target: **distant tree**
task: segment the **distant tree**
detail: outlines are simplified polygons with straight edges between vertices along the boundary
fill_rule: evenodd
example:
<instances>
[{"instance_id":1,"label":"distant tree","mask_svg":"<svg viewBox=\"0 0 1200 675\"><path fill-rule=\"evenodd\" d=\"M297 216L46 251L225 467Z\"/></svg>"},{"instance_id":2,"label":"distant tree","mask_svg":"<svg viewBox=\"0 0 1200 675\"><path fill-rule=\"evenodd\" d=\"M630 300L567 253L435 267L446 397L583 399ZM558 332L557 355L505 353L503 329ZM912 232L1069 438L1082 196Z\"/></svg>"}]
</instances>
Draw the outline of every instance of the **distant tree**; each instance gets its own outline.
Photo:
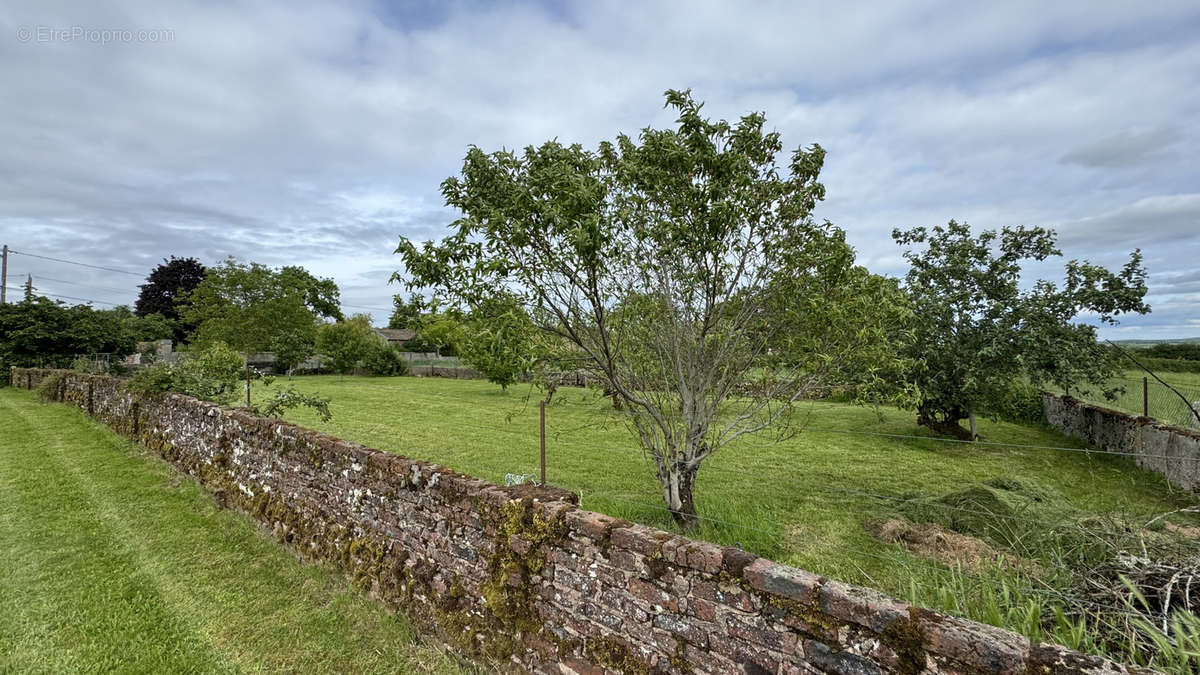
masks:
<instances>
[{"instance_id":1,"label":"distant tree","mask_svg":"<svg viewBox=\"0 0 1200 675\"><path fill-rule=\"evenodd\" d=\"M922 396L918 406L918 423L940 433L966 439L976 437L975 415L999 404L1016 378L1027 378L1035 384L1050 383L1067 390L1083 385L1105 389L1104 383L1121 368L1118 353L1097 343L1095 326L1071 321L1088 312L1104 323L1115 324L1117 315L1130 312L1144 314L1151 308L1142 301L1147 291L1141 253L1136 250L1118 274L1087 262L1068 261L1062 286L1042 279L1022 290L1022 263L1060 256L1054 231L1036 227L1008 227L972 235L969 225L951 220L947 226L893 231L893 238L903 246L924 246L924 250L906 250L905 256L911 265L905 283L916 317L911 355L926 365L914 378ZM970 420L970 431L958 425L962 419Z\"/></svg>"},{"instance_id":2,"label":"distant tree","mask_svg":"<svg viewBox=\"0 0 1200 675\"><path fill-rule=\"evenodd\" d=\"M296 266L286 266L279 269L277 275L280 282L284 287L301 289L304 294L305 303L315 315L341 321L344 317L340 307L340 292L334 280L329 278L319 279L302 267Z\"/></svg>"},{"instance_id":3,"label":"distant tree","mask_svg":"<svg viewBox=\"0 0 1200 675\"><path fill-rule=\"evenodd\" d=\"M337 323L322 325L318 331L316 345L318 352L329 358L335 371L343 375L358 367L376 345L384 340L372 329L370 316L359 314Z\"/></svg>"},{"instance_id":4,"label":"distant tree","mask_svg":"<svg viewBox=\"0 0 1200 675\"><path fill-rule=\"evenodd\" d=\"M177 343L184 342L189 332L195 328L181 322L179 302L190 294L205 278L206 268L195 258L179 258L172 256L153 269L147 277L146 283L140 286L141 290L135 305L135 313L140 317L159 315L173 323L173 333L170 337Z\"/></svg>"},{"instance_id":5,"label":"distant tree","mask_svg":"<svg viewBox=\"0 0 1200 675\"><path fill-rule=\"evenodd\" d=\"M284 330L273 338L270 346L275 358L276 366L284 371L290 378L294 369L315 353L316 331L305 330Z\"/></svg>"},{"instance_id":6,"label":"distant tree","mask_svg":"<svg viewBox=\"0 0 1200 675\"><path fill-rule=\"evenodd\" d=\"M375 340L362 358L361 365L367 372L373 375L385 376L402 375L407 371L407 363L404 359L399 348L382 340Z\"/></svg>"},{"instance_id":7,"label":"distant tree","mask_svg":"<svg viewBox=\"0 0 1200 675\"><path fill-rule=\"evenodd\" d=\"M388 329L416 329L422 316L427 310L426 305L420 295L413 293L406 302L401 294L393 295L394 310L389 319Z\"/></svg>"},{"instance_id":8,"label":"distant tree","mask_svg":"<svg viewBox=\"0 0 1200 675\"><path fill-rule=\"evenodd\" d=\"M458 356L464 338L464 320L459 312L451 310L439 311L435 310L420 317L415 326L417 333L414 339L407 344L406 348L411 351L434 352L441 356Z\"/></svg>"},{"instance_id":9,"label":"distant tree","mask_svg":"<svg viewBox=\"0 0 1200 675\"><path fill-rule=\"evenodd\" d=\"M35 293L36 289L33 284L32 276L27 274L27 278L23 288L23 301L28 303L33 301L37 297Z\"/></svg>"},{"instance_id":10,"label":"distant tree","mask_svg":"<svg viewBox=\"0 0 1200 675\"><path fill-rule=\"evenodd\" d=\"M133 353L137 336L129 322L129 308L99 311L85 305L68 306L36 295L29 300L18 303L0 304L0 366L3 370L2 377L7 380L9 366L29 366L38 365L68 367L77 355L111 354L120 357Z\"/></svg>"},{"instance_id":11,"label":"distant tree","mask_svg":"<svg viewBox=\"0 0 1200 675\"><path fill-rule=\"evenodd\" d=\"M188 297L183 319L198 326L191 340L201 346L220 341L246 354L268 351L278 344L276 340L285 340L291 344L314 341L320 318L336 318L342 314L338 308L338 290L331 280L317 280L300 267L286 267L278 270L256 263L242 264L231 258L209 270L205 279ZM247 404L249 406L250 368L246 365Z\"/></svg>"},{"instance_id":12,"label":"distant tree","mask_svg":"<svg viewBox=\"0 0 1200 675\"><path fill-rule=\"evenodd\" d=\"M1137 353L1151 357L1176 360L1183 360L1200 361L1200 341L1190 343L1159 343L1143 349Z\"/></svg>"},{"instance_id":13,"label":"distant tree","mask_svg":"<svg viewBox=\"0 0 1200 675\"><path fill-rule=\"evenodd\" d=\"M497 296L480 303L463 327L463 337L459 350L459 356L505 392L509 386L518 382L521 375L530 370L535 359L535 341L538 331L528 315L516 299L510 296Z\"/></svg>"},{"instance_id":14,"label":"distant tree","mask_svg":"<svg viewBox=\"0 0 1200 675\"><path fill-rule=\"evenodd\" d=\"M847 360L894 359L891 310L854 286L827 297L817 294L842 279L858 283L852 252L832 224L814 222L810 213L825 191L817 179L825 153L820 147L798 148L782 163L777 158L783 147L778 133L767 131L762 114L748 114L735 123L706 119L689 92L669 91L665 100L679 114L674 129L644 129L637 140L622 135L593 152L553 141L520 152L468 150L460 175L441 184L447 203L464 214L441 243L400 241L404 270L393 277L415 288L431 288L438 298L474 311L498 294L514 294L539 330L569 342L573 368L585 370L617 398L659 481L664 502L683 530L695 530L699 523L694 496L697 475L706 459L743 436L786 425L794 402L840 375ZM750 396L744 395L746 379L756 376L783 328L801 332L782 344L796 348ZM790 303L823 322L767 321L768 310ZM612 312L634 298L643 305L639 319L614 325Z\"/></svg>"},{"instance_id":15,"label":"distant tree","mask_svg":"<svg viewBox=\"0 0 1200 675\"><path fill-rule=\"evenodd\" d=\"M97 314L110 316L113 321L121 325L121 330L129 332L135 341L154 341L164 339L173 339L176 323L157 313L139 316L129 306L119 306L111 309L97 310Z\"/></svg>"}]
</instances>

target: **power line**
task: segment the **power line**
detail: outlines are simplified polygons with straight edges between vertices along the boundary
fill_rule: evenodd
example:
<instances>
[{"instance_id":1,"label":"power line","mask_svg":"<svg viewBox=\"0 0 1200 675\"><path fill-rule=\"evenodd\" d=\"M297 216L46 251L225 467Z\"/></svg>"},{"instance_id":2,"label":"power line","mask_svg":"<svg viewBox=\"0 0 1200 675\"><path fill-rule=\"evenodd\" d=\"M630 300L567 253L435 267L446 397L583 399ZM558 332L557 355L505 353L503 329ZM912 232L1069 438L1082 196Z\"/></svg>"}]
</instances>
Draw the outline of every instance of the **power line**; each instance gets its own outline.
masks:
<instances>
[{"instance_id":1,"label":"power line","mask_svg":"<svg viewBox=\"0 0 1200 675\"><path fill-rule=\"evenodd\" d=\"M92 288L97 290L101 290L119 293L130 293L130 289L117 289L109 287L102 287L80 282L44 276L34 272L24 272L20 273L14 273L14 276L20 277L27 276L32 276L35 281L42 280Z\"/></svg>"},{"instance_id":2,"label":"power line","mask_svg":"<svg viewBox=\"0 0 1200 675\"><path fill-rule=\"evenodd\" d=\"M117 303L70 296L38 292L34 295L46 296L63 299L108 305L115 307L122 305L126 303Z\"/></svg>"},{"instance_id":3,"label":"power line","mask_svg":"<svg viewBox=\"0 0 1200 675\"><path fill-rule=\"evenodd\" d=\"M125 270L101 266L75 261L19 251L10 249L9 253L58 262L112 272L126 274L142 278L146 275Z\"/></svg>"}]
</instances>

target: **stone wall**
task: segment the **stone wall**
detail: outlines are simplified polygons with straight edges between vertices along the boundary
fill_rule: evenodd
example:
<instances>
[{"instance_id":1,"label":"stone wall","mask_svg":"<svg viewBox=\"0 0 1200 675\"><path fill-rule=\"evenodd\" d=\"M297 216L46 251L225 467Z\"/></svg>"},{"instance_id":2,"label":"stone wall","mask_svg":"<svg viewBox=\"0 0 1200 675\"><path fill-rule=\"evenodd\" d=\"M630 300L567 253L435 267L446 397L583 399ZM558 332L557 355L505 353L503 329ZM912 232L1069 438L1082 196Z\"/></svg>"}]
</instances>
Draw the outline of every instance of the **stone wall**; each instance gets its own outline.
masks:
<instances>
[{"instance_id":1,"label":"stone wall","mask_svg":"<svg viewBox=\"0 0 1200 675\"><path fill-rule=\"evenodd\" d=\"M1010 632L907 605L869 589L851 586L748 554L582 510L568 491L534 486L501 487L432 464L382 452L283 422L177 395L145 397L127 391L117 379L59 371L14 368L14 384L34 388L51 373L59 376L52 395L141 443L202 483L223 505L246 512L304 558L337 564L359 587L410 617L421 629L473 657L496 660L510 670L561 673L919 673L1120 673L1132 670L1055 646L1035 645Z\"/></svg>"},{"instance_id":2,"label":"stone wall","mask_svg":"<svg viewBox=\"0 0 1200 675\"><path fill-rule=\"evenodd\" d=\"M1160 423L1150 418L1141 417L1083 402L1071 397L1043 392L1042 401L1047 423L1067 435L1082 440L1099 449L1111 452L1133 453L1138 466L1161 473L1174 486L1188 490L1200 490L1200 431Z\"/></svg>"}]
</instances>

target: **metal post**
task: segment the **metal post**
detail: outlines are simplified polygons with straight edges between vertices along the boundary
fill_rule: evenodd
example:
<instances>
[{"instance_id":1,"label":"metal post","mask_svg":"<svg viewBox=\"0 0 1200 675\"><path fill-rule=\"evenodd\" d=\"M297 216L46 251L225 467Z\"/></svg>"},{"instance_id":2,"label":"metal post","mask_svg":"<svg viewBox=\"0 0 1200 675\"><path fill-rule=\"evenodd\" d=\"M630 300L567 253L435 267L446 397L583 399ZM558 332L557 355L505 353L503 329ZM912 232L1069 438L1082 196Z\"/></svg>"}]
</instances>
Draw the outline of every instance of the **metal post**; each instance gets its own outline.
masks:
<instances>
[{"instance_id":1,"label":"metal post","mask_svg":"<svg viewBox=\"0 0 1200 675\"><path fill-rule=\"evenodd\" d=\"M8 256L9 250L7 244L4 244L2 250L2 262L0 262L0 304L6 303L7 279Z\"/></svg>"},{"instance_id":2,"label":"metal post","mask_svg":"<svg viewBox=\"0 0 1200 675\"><path fill-rule=\"evenodd\" d=\"M1148 377L1143 376L1143 417L1149 417L1148 396Z\"/></svg>"},{"instance_id":3,"label":"metal post","mask_svg":"<svg viewBox=\"0 0 1200 675\"><path fill-rule=\"evenodd\" d=\"M545 400L540 401L540 469L541 485L546 485L546 447L545 424Z\"/></svg>"}]
</instances>

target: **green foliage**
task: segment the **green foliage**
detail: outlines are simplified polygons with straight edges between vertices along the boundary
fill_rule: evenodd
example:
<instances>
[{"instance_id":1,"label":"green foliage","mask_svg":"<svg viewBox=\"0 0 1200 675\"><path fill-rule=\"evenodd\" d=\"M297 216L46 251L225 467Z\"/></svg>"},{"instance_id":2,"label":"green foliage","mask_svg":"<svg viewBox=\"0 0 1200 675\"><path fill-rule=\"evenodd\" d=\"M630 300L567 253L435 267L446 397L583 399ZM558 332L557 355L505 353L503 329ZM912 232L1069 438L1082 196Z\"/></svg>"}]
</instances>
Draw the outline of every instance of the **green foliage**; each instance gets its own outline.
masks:
<instances>
[{"instance_id":1,"label":"green foliage","mask_svg":"<svg viewBox=\"0 0 1200 675\"><path fill-rule=\"evenodd\" d=\"M333 418L329 408L331 398L297 391L293 385L284 390L273 390L267 398L255 407L256 412L270 417L281 418L287 411L299 408L307 408L312 409L322 422L328 422Z\"/></svg>"},{"instance_id":2,"label":"green foliage","mask_svg":"<svg viewBox=\"0 0 1200 675\"><path fill-rule=\"evenodd\" d=\"M926 366L913 376L921 394L918 422L940 432L964 437L969 436L956 422L998 405L1014 379L1024 377L1037 386L1047 384L1068 390L1082 386L1099 386L1122 366L1115 352L1097 343L1095 326L1071 322L1082 313L1093 313L1104 323L1116 323L1116 316L1129 312L1146 313L1150 309L1143 301L1147 289L1140 251L1134 251L1120 272L1114 273L1089 263L1072 260L1066 264L1063 286L1042 279L1023 291L1021 281L1022 264L1061 255L1055 247L1055 232L1042 228L1016 227L972 235L968 225L950 221L948 226L893 231L893 237L901 246L925 246L923 251L906 250L905 256L911 265L905 284L917 319L910 356Z\"/></svg>"},{"instance_id":3,"label":"green foliage","mask_svg":"<svg viewBox=\"0 0 1200 675\"><path fill-rule=\"evenodd\" d=\"M148 335L159 335L155 328L156 319L140 319L124 307L107 310L97 310L85 305L68 306L42 297L35 297L29 301L0 305L0 368L6 381L11 366L69 367L77 355L110 354L117 358L133 353L136 341Z\"/></svg>"},{"instance_id":4,"label":"green foliage","mask_svg":"<svg viewBox=\"0 0 1200 675\"><path fill-rule=\"evenodd\" d=\"M459 351L461 358L485 376L489 382L499 385L503 391L518 381L522 374L530 370L536 358L534 343L538 330L520 304L511 297L500 296L483 300L463 326L463 337Z\"/></svg>"},{"instance_id":5,"label":"green foliage","mask_svg":"<svg viewBox=\"0 0 1200 675\"><path fill-rule=\"evenodd\" d=\"M273 337L270 347L275 356L275 364L278 369L290 375L295 368L313 355L316 349L316 331L309 331L307 326L300 330L286 329Z\"/></svg>"},{"instance_id":6,"label":"green foliage","mask_svg":"<svg viewBox=\"0 0 1200 675\"><path fill-rule=\"evenodd\" d=\"M457 356L464 338L463 319L457 311L432 311L421 316L416 323L417 336L405 346L406 350L414 352L433 352L443 356Z\"/></svg>"},{"instance_id":7,"label":"green foliage","mask_svg":"<svg viewBox=\"0 0 1200 675\"><path fill-rule=\"evenodd\" d=\"M59 391L61 387L63 379L61 374L55 373L45 376L34 391L39 401L43 403L49 403L59 400Z\"/></svg>"},{"instance_id":8,"label":"green foliage","mask_svg":"<svg viewBox=\"0 0 1200 675\"><path fill-rule=\"evenodd\" d=\"M1200 362L1200 341L1191 343L1159 343L1135 352L1141 361L1141 355L1158 359L1185 360Z\"/></svg>"},{"instance_id":9,"label":"green foliage","mask_svg":"<svg viewBox=\"0 0 1200 675\"><path fill-rule=\"evenodd\" d=\"M239 381L244 371L244 360L238 352L222 342L213 342L201 350L190 355L172 370L171 390L193 397L228 405L234 402L239 392Z\"/></svg>"},{"instance_id":10,"label":"green foliage","mask_svg":"<svg viewBox=\"0 0 1200 675\"><path fill-rule=\"evenodd\" d=\"M239 353L223 343L215 342L201 350L194 352L174 367L165 363L156 363L138 370L126 381L126 387L144 394L152 394L171 391L229 406L235 401L240 390L240 380L244 367L244 361Z\"/></svg>"},{"instance_id":11,"label":"green foliage","mask_svg":"<svg viewBox=\"0 0 1200 675\"><path fill-rule=\"evenodd\" d=\"M826 153L818 146L796 149L782 162L783 143L758 112L734 122L706 119L690 92L667 91L666 104L678 114L674 129L643 129L636 140L622 134L594 151L553 141L520 152L469 149L460 174L441 184L447 203L464 214L441 243L402 240L398 248L405 270L393 277L413 288L432 288L435 300L476 313L498 298L510 297L527 313L537 330L567 342L562 370L585 370L619 401L646 454L653 459L668 507L691 528L696 524L691 488L703 460L741 435L784 424L795 400L848 370L885 373L896 350L883 346L899 333L894 323L907 310L890 304L882 317L862 293L879 291L880 284L854 268L852 252L835 226L814 221L810 213L825 191L817 179ZM739 397L744 382L777 344L790 353L755 397ZM472 353L490 355L510 372L516 357L494 358L511 341L478 330ZM834 287L835 279L854 280L849 290L829 297L814 295ZM644 309L633 321L613 315L635 304ZM765 315L792 305L803 309L773 321ZM830 320L800 322L805 313Z\"/></svg>"},{"instance_id":12,"label":"green foliage","mask_svg":"<svg viewBox=\"0 0 1200 675\"><path fill-rule=\"evenodd\" d=\"M1015 423L1036 424L1044 421L1044 413L1041 398L1041 390L1028 381L1022 378L1015 378L990 401L984 412L999 419Z\"/></svg>"},{"instance_id":13,"label":"green foliage","mask_svg":"<svg viewBox=\"0 0 1200 675\"><path fill-rule=\"evenodd\" d=\"M165 363L156 363L136 371L125 383L126 387L136 392L147 395L159 394L171 390L173 382L173 369Z\"/></svg>"},{"instance_id":14,"label":"green foliage","mask_svg":"<svg viewBox=\"0 0 1200 675\"><path fill-rule=\"evenodd\" d=\"M108 371L108 364L104 361L92 358L81 356L72 361L69 369L86 374L106 374Z\"/></svg>"},{"instance_id":15,"label":"green foliage","mask_svg":"<svg viewBox=\"0 0 1200 675\"><path fill-rule=\"evenodd\" d=\"M171 338L177 343L182 343L190 332L195 329L195 325L187 325L181 320L180 305L203 280L207 272L204 266L194 258L177 258L172 256L153 269L142 286L134 309L138 317L158 317L170 329L168 334L152 338L143 337L138 339L150 339Z\"/></svg>"},{"instance_id":16,"label":"green foliage","mask_svg":"<svg viewBox=\"0 0 1200 675\"><path fill-rule=\"evenodd\" d=\"M362 360L362 366L370 375L385 376L403 375L407 372L407 363L398 347L377 339L367 350Z\"/></svg>"},{"instance_id":17,"label":"green foliage","mask_svg":"<svg viewBox=\"0 0 1200 675\"><path fill-rule=\"evenodd\" d=\"M364 314L359 314L337 323L322 325L317 332L316 348L319 353L329 358L334 372L345 374L357 367L365 360L383 339L372 329L370 317Z\"/></svg>"},{"instance_id":18,"label":"green foliage","mask_svg":"<svg viewBox=\"0 0 1200 675\"><path fill-rule=\"evenodd\" d=\"M249 353L268 351L281 339L289 348L314 339L319 317L341 318L338 302L338 289L331 279L318 280L300 267L286 267L274 269L255 263L244 265L231 258L220 265L210 269L205 279L190 293L183 319L198 326L192 341L201 345L221 341L242 352Z\"/></svg>"},{"instance_id":19,"label":"green foliage","mask_svg":"<svg viewBox=\"0 0 1200 675\"><path fill-rule=\"evenodd\" d=\"M1200 360L1195 360L1179 358L1145 357L1140 354L1142 353L1134 352L1138 360L1141 364L1152 371L1157 372L1196 373L1200 373Z\"/></svg>"},{"instance_id":20,"label":"green foliage","mask_svg":"<svg viewBox=\"0 0 1200 675\"><path fill-rule=\"evenodd\" d=\"M401 294L393 295L394 310L389 319L388 328L395 329L416 329L422 316L428 310L427 305L421 296L414 293L406 302Z\"/></svg>"}]
</instances>

